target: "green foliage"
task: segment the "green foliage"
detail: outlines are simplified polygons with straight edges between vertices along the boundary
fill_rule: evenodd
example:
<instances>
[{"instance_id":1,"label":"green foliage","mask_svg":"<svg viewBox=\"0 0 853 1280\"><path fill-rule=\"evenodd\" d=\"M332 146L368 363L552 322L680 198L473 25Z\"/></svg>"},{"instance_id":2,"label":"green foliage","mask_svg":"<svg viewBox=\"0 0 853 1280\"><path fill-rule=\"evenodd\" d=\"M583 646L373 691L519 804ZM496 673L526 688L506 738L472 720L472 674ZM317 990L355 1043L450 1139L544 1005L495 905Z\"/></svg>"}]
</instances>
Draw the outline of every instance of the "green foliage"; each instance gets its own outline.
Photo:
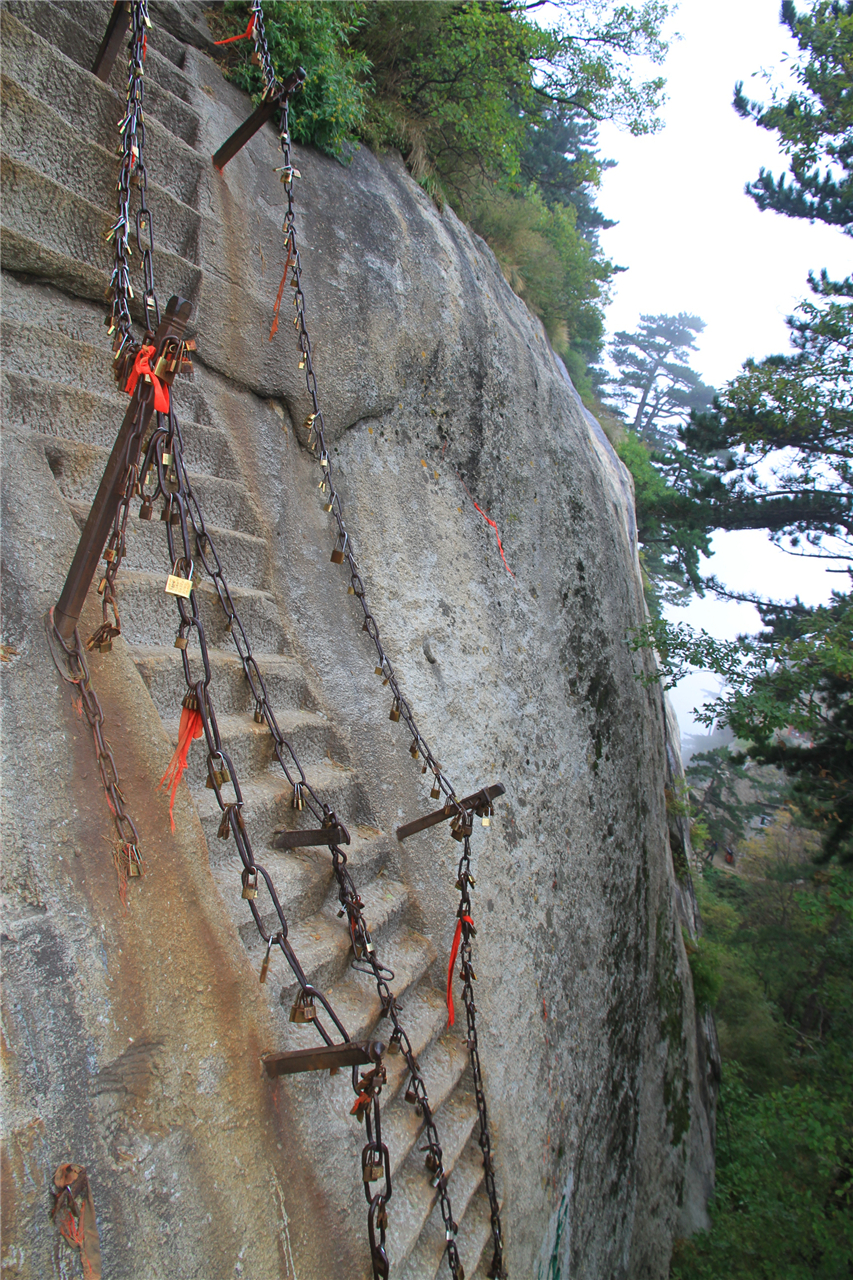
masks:
<instances>
[{"instance_id":1,"label":"green foliage","mask_svg":"<svg viewBox=\"0 0 853 1280\"><path fill-rule=\"evenodd\" d=\"M550 208L536 189L531 187L522 195L486 188L471 208L472 227L489 242L510 285L542 320L555 349L566 352L571 342L597 346L603 329L602 303L607 301L606 285L611 273L611 265L596 258L590 244L577 232L575 209L558 203Z\"/></svg>"},{"instance_id":2,"label":"green foliage","mask_svg":"<svg viewBox=\"0 0 853 1280\"><path fill-rule=\"evenodd\" d=\"M687 932L683 931L684 942L692 977L694 996L697 1009L701 1012L715 1007L723 985L723 976L721 972L718 950L712 943L692 940Z\"/></svg>"},{"instance_id":3,"label":"green foliage","mask_svg":"<svg viewBox=\"0 0 853 1280\"><path fill-rule=\"evenodd\" d=\"M704 473L701 477L688 476L680 488L701 507L710 527L728 529L767 528L773 540L797 552L805 547L824 555L846 558L853 543L853 276L839 283L824 276L810 281L815 301L805 301L788 321L794 353L745 363L742 371L719 395L712 412L697 414L682 436L689 455L702 461Z\"/></svg>"},{"instance_id":4,"label":"green foliage","mask_svg":"<svg viewBox=\"0 0 853 1280\"><path fill-rule=\"evenodd\" d=\"M780 803L788 787L775 771L763 770L745 761L742 755L733 754L726 745L706 752L693 754L684 772L691 790L693 810L698 820L704 820L708 834L708 843L723 848L738 844L745 839L750 824Z\"/></svg>"},{"instance_id":5,"label":"green foliage","mask_svg":"<svg viewBox=\"0 0 853 1280\"><path fill-rule=\"evenodd\" d=\"M362 128L368 108L369 62L349 44L365 17L367 5L349 0L268 0L264 7L265 30L276 73L283 79L299 65L307 72L303 89L291 99L290 120L291 135L298 143L313 145L327 154L338 155ZM250 62L254 42L247 40L224 46L223 55L229 76L238 86L256 95L262 91L261 72ZM226 4L223 31L233 35L244 29L247 5L230 0Z\"/></svg>"},{"instance_id":6,"label":"green foliage","mask_svg":"<svg viewBox=\"0 0 853 1280\"><path fill-rule=\"evenodd\" d=\"M642 547L642 563L648 579L647 595L653 615L659 616L662 603L679 604L694 591L701 590L700 557L710 555L709 533L702 517L702 512L678 486L683 471L691 469L693 464L687 455L680 452L653 449L628 429L616 446L617 452L633 476L639 541Z\"/></svg>"},{"instance_id":7,"label":"green foliage","mask_svg":"<svg viewBox=\"0 0 853 1280\"><path fill-rule=\"evenodd\" d=\"M757 761L782 767L793 780L793 794L804 815L823 835L824 856L853 861L853 595L833 594L831 604L810 609L798 602L785 608L757 603L769 628L757 637L718 642L707 633L657 618L638 630L631 639L632 648L655 647L669 688L691 667L713 671L725 680L726 691L696 714L706 725L729 725Z\"/></svg>"},{"instance_id":8,"label":"green foliage","mask_svg":"<svg viewBox=\"0 0 853 1280\"><path fill-rule=\"evenodd\" d=\"M798 44L799 54L791 67L796 86L790 93L774 88L769 107L745 99L742 82L735 89L735 107L739 113L778 136L780 147L790 158L790 182L786 185L784 176L778 179L762 168L757 180L745 188L761 210L772 209L793 216L840 226L849 234L853 234L853 95L849 89L853 58L853 1L813 0L808 11L799 14L792 0L783 0L781 18Z\"/></svg>"},{"instance_id":9,"label":"green foliage","mask_svg":"<svg viewBox=\"0 0 853 1280\"><path fill-rule=\"evenodd\" d=\"M842 870L817 871L805 861L787 862L777 836L771 836L749 879L706 870L697 887L705 933L697 954L707 950L715 965L718 990L715 1012L724 1064L718 1118L716 1189L711 1205L712 1231L676 1243L670 1280L804 1280L815 1276L833 1280L850 1274L853 1257L853 880ZM808 846L800 846L800 857L807 857Z\"/></svg>"},{"instance_id":10,"label":"green foliage","mask_svg":"<svg viewBox=\"0 0 853 1280\"><path fill-rule=\"evenodd\" d=\"M602 159L598 153L598 133L596 124L579 111L556 107L527 122L525 140L520 159L523 178L538 189L549 207L556 204L569 205L575 209L577 230L597 249L599 231L615 226L594 204L594 193L600 184L602 173L615 166L615 161Z\"/></svg>"}]
</instances>

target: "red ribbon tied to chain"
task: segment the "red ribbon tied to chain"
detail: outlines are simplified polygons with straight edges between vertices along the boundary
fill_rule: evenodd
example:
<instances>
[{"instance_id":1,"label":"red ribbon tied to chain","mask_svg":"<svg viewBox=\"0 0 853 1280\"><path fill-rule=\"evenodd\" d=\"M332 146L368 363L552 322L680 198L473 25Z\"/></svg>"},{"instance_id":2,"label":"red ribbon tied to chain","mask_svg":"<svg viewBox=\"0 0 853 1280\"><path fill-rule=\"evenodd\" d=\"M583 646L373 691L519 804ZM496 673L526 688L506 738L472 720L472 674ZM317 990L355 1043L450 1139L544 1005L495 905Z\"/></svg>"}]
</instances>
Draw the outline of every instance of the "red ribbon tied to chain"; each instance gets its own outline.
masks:
<instances>
[{"instance_id":1,"label":"red ribbon tied to chain","mask_svg":"<svg viewBox=\"0 0 853 1280\"><path fill-rule=\"evenodd\" d=\"M462 925L464 921L473 928L474 923L470 916L464 915L458 919L451 951L448 969L447 994L447 1003L449 1019L449 1025L453 1026L455 1022L455 1015L452 991L453 972L461 941Z\"/></svg>"},{"instance_id":2,"label":"red ribbon tied to chain","mask_svg":"<svg viewBox=\"0 0 853 1280\"><path fill-rule=\"evenodd\" d=\"M140 376L148 375L154 387L154 407L157 412L168 413L169 409L169 389L152 370L150 363L151 357L155 354L156 348L152 345L143 345L136 357L125 387L126 394L133 395Z\"/></svg>"},{"instance_id":3,"label":"red ribbon tied to chain","mask_svg":"<svg viewBox=\"0 0 853 1280\"><path fill-rule=\"evenodd\" d=\"M175 830L173 811L177 787L187 766L188 751L193 741L201 737L203 732L201 715L198 710L183 707L180 720L178 745L158 786L158 790L166 784L170 789L170 813L171 831Z\"/></svg>"},{"instance_id":4,"label":"red ribbon tied to chain","mask_svg":"<svg viewBox=\"0 0 853 1280\"><path fill-rule=\"evenodd\" d=\"M253 12L250 18L248 26L245 32L239 35L233 36L229 38L213 42L216 45L222 45L241 40L251 38L255 22L255 16Z\"/></svg>"}]
</instances>

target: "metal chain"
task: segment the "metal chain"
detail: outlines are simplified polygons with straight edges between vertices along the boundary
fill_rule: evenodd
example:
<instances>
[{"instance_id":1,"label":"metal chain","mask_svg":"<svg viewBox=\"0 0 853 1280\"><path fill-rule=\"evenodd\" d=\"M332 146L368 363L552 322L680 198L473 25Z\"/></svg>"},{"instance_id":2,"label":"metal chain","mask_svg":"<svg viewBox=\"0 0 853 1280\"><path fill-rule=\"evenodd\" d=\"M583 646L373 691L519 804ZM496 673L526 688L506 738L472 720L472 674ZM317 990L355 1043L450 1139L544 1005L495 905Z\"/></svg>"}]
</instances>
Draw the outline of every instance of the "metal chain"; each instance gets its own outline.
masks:
<instances>
[{"instance_id":1,"label":"metal chain","mask_svg":"<svg viewBox=\"0 0 853 1280\"><path fill-rule=\"evenodd\" d=\"M292 262L295 317L300 355L299 368L304 370L312 411L303 424L308 433L308 444L320 464L322 476L319 487L324 496L324 509L333 516L338 531L331 558L333 563L347 563L350 577L349 592L359 600L364 616L362 627L374 644L378 661L374 671L393 694L392 719L403 721L411 736L409 751L413 759L423 759L422 773L433 772L432 798L438 799L443 793L448 814L455 809L456 836L467 830L463 841L467 850L471 818L458 803L455 791L418 728L411 706L403 693L380 636L379 629L367 599L366 590L354 554L352 540L345 525L341 498L335 487L332 466L325 438L323 413L320 406L305 313L301 258L296 239L293 197L295 180L299 175L292 161L287 98L283 99L280 123L280 142L284 163L279 171L288 203L282 228L288 265ZM494 1253L489 1275L498 1278L505 1276L500 1214L491 1155L491 1140L476 1037L476 1011L470 981L463 980L463 993L469 1032L468 1044L475 1086L486 1189L490 1206ZM253 33L267 95L276 91L277 83L265 36L261 0L252 0ZM445 1217L448 1261L454 1280L463 1275L455 1248L455 1227L448 1205ZM470 937L466 943L470 971Z\"/></svg>"},{"instance_id":2,"label":"metal chain","mask_svg":"<svg viewBox=\"0 0 853 1280\"><path fill-rule=\"evenodd\" d=\"M77 628L70 644L64 640L54 624L54 611L51 607L45 620L49 647L55 664L64 680L79 690L81 708L92 730L96 749L98 766L108 805L112 814L118 838L114 859L119 877L120 893L124 902L127 877L142 875L143 866L139 847L139 833L126 809L113 753L103 735L104 717L100 703L93 688L85 655Z\"/></svg>"},{"instance_id":3,"label":"metal chain","mask_svg":"<svg viewBox=\"0 0 853 1280\"><path fill-rule=\"evenodd\" d=\"M153 270L153 219L147 204L147 172L144 160L145 127L144 114L144 63L147 46L146 32L151 26L148 10L148 0L131 0L131 31L128 60L128 82L125 114L118 124L121 141L119 145L118 216L107 236L115 245L115 264L106 296L112 299L111 310L105 320L109 334L115 334L113 345L116 380L121 383L140 346L133 338L130 302L135 296L130 278L129 259L132 255L129 239L133 225L143 273L143 314L148 335L152 334L160 322L160 312L155 293ZM138 208L134 218L130 210L131 185L139 190Z\"/></svg>"},{"instance_id":4,"label":"metal chain","mask_svg":"<svg viewBox=\"0 0 853 1280\"><path fill-rule=\"evenodd\" d=\"M280 947L301 989L296 1006L306 1012L327 1045L334 1041L316 1014L315 1001L319 1001L345 1042L351 1039L327 997L307 980L289 941L287 921L268 870L256 862L242 811L244 800L233 762L222 744L211 695L211 673L207 641L193 587L186 598L174 595L180 618L178 636L187 690L183 705L199 712L207 747L208 786L213 790L222 815L218 835L224 839L233 834L243 866L243 892L267 951L262 970L265 979L272 947ZM333 810L319 798L310 784L291 744L282 735L269 702L265 685L223 574L218 554L204 525L202 512L192 491L183 457L183 441L174 408L170 403L167 430L156 430L147 448L144 472L156 464L158 483L153 497L143 494L144 503L163 494L169 556L175 575L182 569L191 583L194 565L191 530L206 568L211 563L217 593L260 714L273 735L276 757L294 789L294 803L307 792L307 807L328 825L338 824ZM374 1280L388 1280L389 1266L385 1248L386 1206L392 1195L389 1149L381 1141L379 1094L385 1081L385 1067L380 1063L359 1080L355 1066L351 1075L357 1099L352 1113L367 1122L367 1138L362 1154L362 1172L368 1205L368 1231ZM279 929L267 932L255 900L260 876L264 881L278 919ZM188 653L188 636L194 631L198 642L204 678L194 680ZM299 776L291 775L283 755L285 748ZM233 786L235 801L223 797L223 786ZM371 1184L384 1177L384 1187L374 1191Z\"/></svg>"}]
</instances>

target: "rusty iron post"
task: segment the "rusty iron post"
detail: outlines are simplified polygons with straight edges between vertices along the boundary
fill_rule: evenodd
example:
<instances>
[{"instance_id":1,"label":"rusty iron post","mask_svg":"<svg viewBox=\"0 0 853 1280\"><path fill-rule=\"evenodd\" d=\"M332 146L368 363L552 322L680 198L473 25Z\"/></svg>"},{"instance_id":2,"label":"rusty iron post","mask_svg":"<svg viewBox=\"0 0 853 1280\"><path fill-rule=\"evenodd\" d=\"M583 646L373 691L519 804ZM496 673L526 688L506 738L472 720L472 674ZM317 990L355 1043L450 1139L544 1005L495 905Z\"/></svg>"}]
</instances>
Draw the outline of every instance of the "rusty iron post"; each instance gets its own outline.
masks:
<instances>
[{"instance_id":1,"label":"rusty iron post","mask_svg":"<svg viewBox=\"0 0 853 1280\"><path fill-rule=\"evenodd\" d=\"M54 611L56 629L65 641L71 641L113 523L120 498L128 440L137 424L140 410L139 400L148 386L140 377L119 431L90 511L63 588ZM181 341L193 307L189 301L176 296L170 299L165 315L153 338L158 358L168 342ZM143 436L154 410L152 397L142 410L143 415L142 430ZM160 380L170 385L174 375L170 370Z\"/></svg>"}]
</instances>

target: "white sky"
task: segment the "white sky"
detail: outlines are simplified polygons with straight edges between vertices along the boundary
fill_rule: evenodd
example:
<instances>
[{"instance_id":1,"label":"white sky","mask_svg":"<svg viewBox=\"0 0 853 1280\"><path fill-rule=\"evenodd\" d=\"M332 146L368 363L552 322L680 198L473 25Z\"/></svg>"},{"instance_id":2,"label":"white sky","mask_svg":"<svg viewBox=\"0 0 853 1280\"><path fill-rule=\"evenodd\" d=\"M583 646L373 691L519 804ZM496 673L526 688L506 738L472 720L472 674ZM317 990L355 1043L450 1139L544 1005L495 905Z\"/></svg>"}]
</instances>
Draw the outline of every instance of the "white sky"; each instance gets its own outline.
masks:
<instances>
[{"instance_id":1,"label":"white sky","mask_svg":"<svg viewBox=\"0 0 853 1280\"><path fill-rule=\"evenodd\" d=\"M795 46L778 20L780 0L683 0L670 26L684 37L673 45L663 69L669 100L663 112L667 127L654 137L636 138L607 124L600 129L602 156L619 161L605 176L597 200L600 210L620 224L602 234L602 248L613 261L630 269L615 280L614 301L607 314L608 333L636 328L640 314L689 312L700 316L707 324L692 364L705 381L717 387L736 374L744 359L788 350L785 318L808 292L807 273L825 267L836 279L850 274L853 242L835 229L759 210L742 190L763 165L777 175L787 167L771 134L740 118L731 106L735 81L744 80L747 96L766 102L769 88L757 73L766 68L777 83ZM702 566L735 590L750 590L783 599L798 595L809 604L827 599L832 588L844 589L846 578L825 573L826 562L798 560L771 546L763 533L720 534L714 537L715 556ZM705 599L669 616L681 617L723 639L758 629L761 622L754 607ZM684 735L705 731L693 723L690 710L717 689L714 676L697 672L671 694Z\"/></svg>"}]
</instances>

